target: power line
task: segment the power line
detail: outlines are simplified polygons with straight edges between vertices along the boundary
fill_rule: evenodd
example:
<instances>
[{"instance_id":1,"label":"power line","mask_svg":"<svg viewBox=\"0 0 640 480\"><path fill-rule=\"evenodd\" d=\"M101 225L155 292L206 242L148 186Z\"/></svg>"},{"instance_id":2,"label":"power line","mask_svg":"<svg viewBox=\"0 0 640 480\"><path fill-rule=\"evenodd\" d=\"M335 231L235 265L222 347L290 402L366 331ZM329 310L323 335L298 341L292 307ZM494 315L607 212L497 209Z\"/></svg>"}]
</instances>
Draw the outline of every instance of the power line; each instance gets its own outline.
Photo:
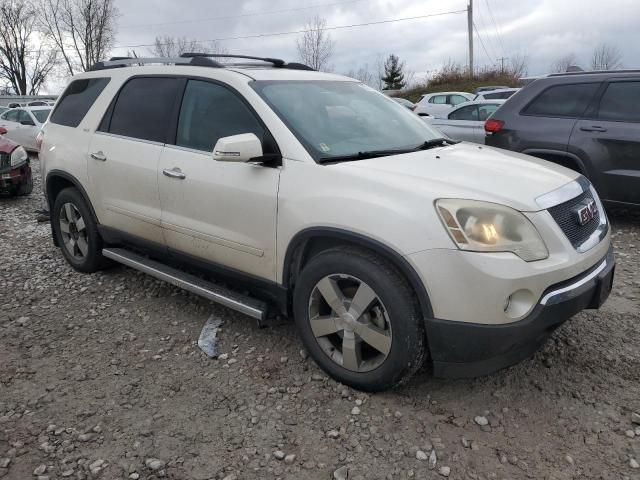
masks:
<instances>
[{"instance_id":1,"label":"power line","mask_svg":"<svg viewBox=\"0 0 640 480\"><path fill-rule=\"evenodd\" d=\"M490 62L490 63L494 63L495 59L494 61L492 58L488 53L484 43L479 33L476 25L473 21L473 26L476 33L480 42L484 52L487 58Z\"/></svg>"},{"instance_id":2,"label":"power line","mask_svg":"<svg viewBox=\"0 0 640 480\"><path fill-rule=\"evenodd\" d=\"M486 35L487 44L488 50L492 58L499 56L495 53L499 51L499 48L496 48L496 45L490 35ZM490 30L487 27L488 22L485 19L479 7L477 10L478 14L477 18L480 24L480 29L485 32L487 32Z\"/></svg>"},{"instance_id":3,"label":"power line","mask_svg":"<svg viewBox=\"0 0 640 480\"><path fill-rule=\"evenodd\" d=\"M501 31L499 27L499 26L495 20L491 7L489 3L489 0L485 0L485 3L489 12L490 18L493 23L496 32L496 36L499 42L502 49L502 53L504 56L505 50Z\"/></svg>"},{"instance_id":4,"label":"power line","mask_svg":"<svg viewBox=\"0 0 640 480\"><path fill-rule=\"evenodd\" d=\"M454 14L466 13L467 9L442 12L431 14L409 17L400 18L355 24L324 27L322 30L335 30L359 27L377 25L428 18L433 17ZM301 30L270 33L250 34L248 35L201 40L193 40L202 43L208 43L213 42L235 40L281 36L305 33L311 31L310 29L303 29ZM157 45L155 42L150 44L124 45L117 45L112 48L129 48L152 47ZM168 43L162 43L158 45L166 45Z\"/></svg>"},{"instance_id":5,"label":"power line","mask_svg":"<svg viewBox=\"0 0 640 480\"><path fill-rule=\"evenodd\" d=\"M259 12L251 12L240 14L229 15L203 18L179 20L167 22L129 25L120 26L121 29L168 25L175 24L197 23L202 22L239 18L262 15L267 15L299 11L307 10L322 7L327 7L366 1L369 0L345 0L331 3L309 5L302 7Z\"/></svg>"}]
</instances>

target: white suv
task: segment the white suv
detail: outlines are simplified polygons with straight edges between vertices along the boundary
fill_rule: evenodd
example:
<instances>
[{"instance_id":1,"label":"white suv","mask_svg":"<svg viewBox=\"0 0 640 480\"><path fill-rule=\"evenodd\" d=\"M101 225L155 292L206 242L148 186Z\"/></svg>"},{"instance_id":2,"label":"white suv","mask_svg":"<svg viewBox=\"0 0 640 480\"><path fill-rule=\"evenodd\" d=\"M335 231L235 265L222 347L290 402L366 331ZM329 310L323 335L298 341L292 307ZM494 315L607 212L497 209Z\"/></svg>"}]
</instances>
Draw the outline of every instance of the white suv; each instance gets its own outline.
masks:
<instances>
[{"instance_id":1,"label":"white suv","mask_svg":"<svg viewBox=\"0 0 640 480\"><path fill-rule=\"evenodd\" d=\"M274 59L261 59L251 64L220 64L212 56L195 55L173 59L120 59L101 63L74 78L58 102L40 138L54 240L68 262L80 272L94 272L115 260L264 321L275 316L293 316L304 344L318 365L339 381L365 391L383 390L404 382L429 358L436 375L457 377L486 374L530 356L554 328L583 308L598 308L610 292L614 265L607 218L595 191L582 175L559 166L511 152L447 140L401 105L357 81Z\"/></svg>"}]
</instances>

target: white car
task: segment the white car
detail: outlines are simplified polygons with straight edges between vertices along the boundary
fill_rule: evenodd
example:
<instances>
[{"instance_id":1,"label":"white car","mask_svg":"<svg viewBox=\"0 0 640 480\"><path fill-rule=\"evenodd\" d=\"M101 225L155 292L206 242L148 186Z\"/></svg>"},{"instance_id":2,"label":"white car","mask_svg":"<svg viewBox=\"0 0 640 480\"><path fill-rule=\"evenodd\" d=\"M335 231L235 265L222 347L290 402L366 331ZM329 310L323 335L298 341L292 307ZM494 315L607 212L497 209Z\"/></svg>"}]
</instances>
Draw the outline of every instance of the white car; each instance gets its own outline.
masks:
<instances>
[{"instance_id":1,"label":"white car","mask_svg":"<svg viewBox=\"0 0 640 480\"><path fill-rule=\"evenodd\" d=\"M79 272L95 272L114 260L258 319L287 316L295 320L301 340L315 362L339 382L367 391L385 390L406 381L429 359L437 376L469 376L486 374L529 357L558 325L584 308L599 308L610 292L614 266L608 219L594 189L580 173L532 157L467 143L453 144L404 107L358 81L272 58L241 64L216 62L216 55L194 54L174 59L118 59L97 64L91 71L74 76L42 130L40 153L54 241L69 264Z\"/></svg>"},{"instance_id":2,"label":"white car","mask_svg":"<svg viewBox=\"0 0 640 480\"><path fill-rule=\"evenodd\" d=\"M519 88L502 88L504 89L499 89L487 91L483 91L475 96L474 100L505 100L509 98L521 89Z\"/></svg>"},{"instance_id":3,"label":"white car","mask_svg":"<svg viewBox=\"0 0 640 480\"><path fill-rule=\"evenodd\" d=\"M464 103L459 105L449 112L441 117L420 117L449 138L458 141L467 141L482 144L484 144L485 136L484 123L499 107L505 100L496 100L492 101L473 101Z\"/></svg>"},{"instance_id":4,"label":"white car","mask_svg":"<svg viewBox=\"0 0 640 480\"><path fill-rule=\"evenodd\" d=\"M413 112L421 116L435 116L443 114L459 104L467 102L474 99L475 95L465 92L437 92L423 95L417 105Z\"/></svg>"},{"instance_id":5,"label":"white car","mask_svg":"<svg viewBox=\"0 0 640 480\"><path fill-rule=\"evenodd\" d=\"M29 151L37 151L38 149L36 138L42 126L46 121L51 111L51 107L48 106L44 107L24 107L9 109L0 115L0 127L3 127L8 131L4 136L12 140L22 146Z\"/></svg>"}]
</instances>

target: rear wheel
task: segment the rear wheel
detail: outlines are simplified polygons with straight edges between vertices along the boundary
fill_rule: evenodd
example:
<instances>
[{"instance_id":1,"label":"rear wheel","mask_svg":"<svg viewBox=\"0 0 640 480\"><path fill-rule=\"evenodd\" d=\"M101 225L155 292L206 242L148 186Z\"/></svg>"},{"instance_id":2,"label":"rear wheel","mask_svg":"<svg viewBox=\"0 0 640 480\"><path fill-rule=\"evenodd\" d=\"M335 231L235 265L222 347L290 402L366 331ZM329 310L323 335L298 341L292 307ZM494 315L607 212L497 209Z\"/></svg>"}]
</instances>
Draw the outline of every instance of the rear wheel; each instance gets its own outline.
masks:
<instances>
[{"instance_id":1,"label":"rear wheel","mask_svg":"<svg viewBox=\"0 0 640 480\"><path fill-rule=\"evenodd\" d=\"M295 287L294 298L295 319L303 342L316 363L336 380L361 390L370 391L384 390L406 382L423 364L426 351L423 321L415 295L407 283L387 261L369 252L349 247L341 247L326 251L311 259L301 272Z\"/></svg>"},{"instance_id":2,"label":"rear wheel","mask_svg":"<svg viewBox=\"0 0 640 480\"><path fill-rule=\"evenodd\" d=\"M97 229L97 225L82 195L74 188L66 188L60 192L55 201L52 213L52 222L54 234L67 262L77 270L88 273L94 272L108 265L108 259L102 256L102 240Z\"/></svg>"}]
</instances>

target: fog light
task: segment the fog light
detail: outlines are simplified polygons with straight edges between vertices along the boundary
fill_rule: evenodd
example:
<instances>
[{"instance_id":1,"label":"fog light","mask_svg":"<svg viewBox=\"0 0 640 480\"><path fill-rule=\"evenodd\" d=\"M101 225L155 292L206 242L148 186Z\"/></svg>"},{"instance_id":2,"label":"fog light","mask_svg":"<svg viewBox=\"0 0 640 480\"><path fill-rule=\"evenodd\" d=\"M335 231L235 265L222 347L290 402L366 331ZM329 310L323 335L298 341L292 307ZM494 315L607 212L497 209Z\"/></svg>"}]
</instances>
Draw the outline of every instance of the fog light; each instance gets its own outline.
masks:
<instances>
[{"instance_id":1,"label":"fog light","mask_svg":"<svg viewBox=\"0 0 640 480\"><path fill-rule=\"evenodd\" d=\"M514 292L508 297L504 305L504 311L507 316L512 319L520 319L529 313L535 305L536 300L534 294L529 290L522 289Z\"/></svg>"}]
</instances>

